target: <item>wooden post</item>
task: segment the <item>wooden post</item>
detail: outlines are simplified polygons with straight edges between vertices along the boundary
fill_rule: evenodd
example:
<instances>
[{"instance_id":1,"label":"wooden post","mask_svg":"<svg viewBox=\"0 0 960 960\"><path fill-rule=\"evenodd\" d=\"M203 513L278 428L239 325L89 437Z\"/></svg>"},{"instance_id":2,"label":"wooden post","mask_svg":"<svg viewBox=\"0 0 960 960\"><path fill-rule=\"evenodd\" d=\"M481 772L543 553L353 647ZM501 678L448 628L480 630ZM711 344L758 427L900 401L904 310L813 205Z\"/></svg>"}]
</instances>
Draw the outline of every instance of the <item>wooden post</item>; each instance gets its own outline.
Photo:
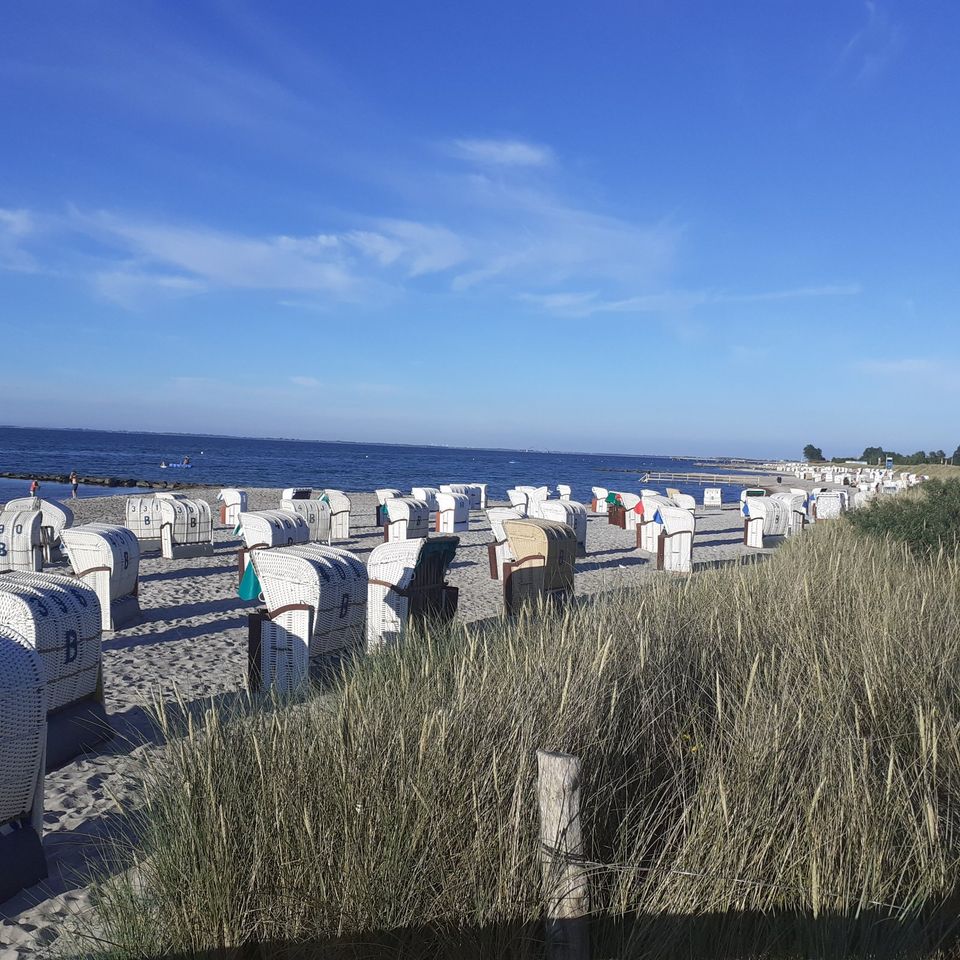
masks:
<instances>
[{"instance_id":1,"label":"wooden post","mask_svg":"<svg viewBox=\"0 0 960 960\"><path fill-rule=\"evenodd\" d=\"M544 893L547 955L550 960L589 960L590 949L588 921L590 907L587 871L583 862L583 844L580 815L580 759L567 754L538 750L538 799L541 829L541 858Z\"/></svg>"}]
</instances>

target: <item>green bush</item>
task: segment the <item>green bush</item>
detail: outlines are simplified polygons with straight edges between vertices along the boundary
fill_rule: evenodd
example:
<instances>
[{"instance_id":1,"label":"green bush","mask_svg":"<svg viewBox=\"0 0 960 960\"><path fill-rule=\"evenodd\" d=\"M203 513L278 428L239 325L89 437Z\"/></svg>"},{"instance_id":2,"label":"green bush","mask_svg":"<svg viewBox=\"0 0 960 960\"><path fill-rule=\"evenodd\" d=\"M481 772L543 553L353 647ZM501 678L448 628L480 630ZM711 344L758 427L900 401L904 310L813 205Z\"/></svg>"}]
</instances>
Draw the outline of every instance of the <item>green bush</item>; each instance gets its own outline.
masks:
<instances>
[{"instance_id":1,"label":"green bush","mask_svg":"<svg viewBox=\"0 0 960 960\"><path fill-rule=\"evenodd\" d=\"M960 479L951 479L946 481L930 480L912 494L877 499L866 508L849 514L849 520L858 531L877 536L886 536L909 545L916 552L927 553L941 549L955 550L960 544Z\"/></svg>"}]
</instances>

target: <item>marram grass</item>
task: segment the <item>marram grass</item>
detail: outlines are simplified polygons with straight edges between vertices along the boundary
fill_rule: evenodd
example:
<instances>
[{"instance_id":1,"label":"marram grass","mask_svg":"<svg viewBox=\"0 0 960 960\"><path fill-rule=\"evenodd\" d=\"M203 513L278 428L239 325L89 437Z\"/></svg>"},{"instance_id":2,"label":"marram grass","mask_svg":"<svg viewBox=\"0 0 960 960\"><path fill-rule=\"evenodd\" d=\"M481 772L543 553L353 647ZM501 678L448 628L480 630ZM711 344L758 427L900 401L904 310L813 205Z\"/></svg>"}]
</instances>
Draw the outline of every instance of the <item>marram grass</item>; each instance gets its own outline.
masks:
<instances>
[{"instance_id":1,"label":"marram grass","mask_svg":"<svg viewBox=\"0 0 960 960\"><path fill-rule=\"evenodd\" d=\"M539 611L516 621L418 636L399 649L370 657L327 693L294 703L207 709L181 731L166 717L170 748L144 767L141 807L131 813L141 843L118 853L135 866L100 887L97 923L106 946L88 943L86 949L127 957L341 938L336 956L527 957L542 956L535 776L537 747L575 752L584 763L583 813L594 913L595 957L933 956L948 942L960 869L957 835L960 794L960 576L957 558L944 552L924 560L837 523L824 524L787 545L768 562L655 582L550 616Z\"/></svg>"}]
</instances>

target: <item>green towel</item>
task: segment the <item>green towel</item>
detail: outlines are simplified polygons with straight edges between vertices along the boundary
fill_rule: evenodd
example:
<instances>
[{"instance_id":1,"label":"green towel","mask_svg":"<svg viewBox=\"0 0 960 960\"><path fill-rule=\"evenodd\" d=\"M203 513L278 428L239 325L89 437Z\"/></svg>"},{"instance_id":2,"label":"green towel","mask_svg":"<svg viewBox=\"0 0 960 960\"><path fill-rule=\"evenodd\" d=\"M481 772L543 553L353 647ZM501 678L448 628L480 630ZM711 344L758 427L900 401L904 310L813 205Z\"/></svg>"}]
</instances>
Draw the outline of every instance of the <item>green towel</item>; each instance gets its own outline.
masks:
<instances>
[{"instance_id":1,"label":"green towel","mask_svg":"<svg viewBox=\"0 0 960 960\"><path fill-rule=\"evenodd\" d=\"M238 596L245 601L251 601L258 600L262 591L261 584L255 572L252 562L248 564L238 589Z\"/></svg>"}]
</instances>

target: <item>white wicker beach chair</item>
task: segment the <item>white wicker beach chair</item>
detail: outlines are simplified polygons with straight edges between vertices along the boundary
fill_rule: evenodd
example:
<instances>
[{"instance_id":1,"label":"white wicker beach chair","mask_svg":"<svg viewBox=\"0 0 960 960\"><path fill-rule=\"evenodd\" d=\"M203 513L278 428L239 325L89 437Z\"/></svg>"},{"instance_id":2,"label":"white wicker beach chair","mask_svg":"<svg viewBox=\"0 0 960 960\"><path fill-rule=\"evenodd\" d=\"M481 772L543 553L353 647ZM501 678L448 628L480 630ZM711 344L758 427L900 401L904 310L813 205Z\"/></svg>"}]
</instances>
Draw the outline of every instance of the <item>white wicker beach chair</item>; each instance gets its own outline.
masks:
<instances>
[{"instance_id":1,"label":"white wicker beach chair","mask_svg":"<svg viewBox=\"0 0 960 960\"><path fill-rule=\"evenodd\" d=\"M747 488L742 490L740 496L740 503L743 504L747 499L754 498L760 498L765 497L768 495L766 490L762 488Z\"/></svg>"},{"instance_id":2,"label":"white wicker beach chair","mask_svg":"<svg viewBox=\"0 0 960 960\"><path fill-rule=\"evenodd\" d=\"M385 513L384 542L420 539L428 536L430 531L430 510L428 502L410 497L392 497L385 501L382 508Z\"/></svg>"},{"instance_id":3,"label":"white wicker beach chair","mask_svg":"<svg viewBox=\"0 0 960 960\"><path fill-rule=\"evenodd\" d=\"M285 500L300 499L305 499L310 500L313 496L313 492L312 488L284 488L281 493L281 501Z\"/></svg>"},{"instance_id":4,"label":"white wicker beach chair","mask_svg":"<svg viewBox=\"0 0 960 960\"><path fill-rule=\"evenodd\" d=\"M217 500L220 504L220 524L231 529L235 529L239 521L239 513L247 511L247 493L234 488L225 488L220 490L217 496Z\"/></svg>"},{"instance_id":5,"label":"white wicker beach chair","mask_svg":"<svg viewBox=\"0 0 960 960\"><path fill-rule=\"evenodd\" d=\"M159 550L161 546L161 538L160 529L162 524L161 507L163 501L173 499L186 499L182 496L174 494L158 494L148 496L127 498L126 507L125 526L132 531L140 542L141 552Z\"/></svg>"},{"instance_id":6,"label":"white wicker beach chair","mask_svg":"<svg viewBox=\"0 0 960 960\"><path fill-rule=\"evenodd\" d=\"M446 583L445 576L459 543L457 536L439 536L434 538L386 543L373 548L368 561L367 650L371 651L401 642L412 622L423 620L441 622L451 619L456 612L458 591Z\"/></svg>"},{"instance_id":7,"label":"white wicker beach chair","mask_svg":"<svg viewBox=\"0 0 960 960\"><path fill-rule=\"evenodd\" d=\"M641 495L642 514L637 525L637 548L657 556L659 549L660 535L663 528L662 522L657 519L657 512L660 507L668 508L675 505L670 499L659 494L643 491Z\"/></svg>"},{"instance_id":8,"label":"white wicker beach chair","mask_svg":"<svg viewBox=\"0 0 960 960\"><path fill-rule=\"evenodd\" d=\"M0 902L4 902L20 891L46 878L47 866L42 844L43 824L45 757L47 734L46 682L44 668L37 652L23 637L5 626L0 627L0 794Z\"/></svg>"},{"instance_id":9,"label":"white wicker beach chair","mask_svg":"<svg viewBox=\"0 0 960 960\"><path fill-rule=\"evenodd\" d=\"M505 520L522 519L522 514L513 508L495 507L486 509L486 514L489 521L494 539L488 546L488 553L491 579L500 580L503 575L503 565L514 559L509 546L503 526Z\"/></svg>"},{"instance_id":10,"label":"white wicker beach chair","mask_svg":"<svg viewBox=\"0 0 960 960\"><path fill-rule=\"evenodd\" d=\"M238 581L242 579L253 552L307 543L310 539L310 531L304 518L297 513L285 510L271 510L265 511L240 513L239 521L244 545L237 551Z\"/></svg>"},{"instance_id":11,"label":"white wicker beach chair","mask_svg":"<svg viewBox=\"0 0 960 960\"><path fill-rule=\"evenodd\" d=\"M511 488L507 490L507 496L512 508L519 513L521 517L526 517L527 513L527 493L519 488Z\"/></svg>"},{"instance_id":12,"label":"white wicker beach chair","mask_svg":"<svg viewBox=\"0 0 960 960\"><path fill-rule=\"evenodd\" d=\"M844 510L844 497L842 491L825 491L817 493L814 503L814 516L817 521L839 518Z\"/></svg>"},{"instance_id":13,"label":"white wicker beach chair","mask_svg":"<svg viewBox=\"0 0 960 960\"><path fill-rule=\"evenodd\" d=\"M526 516L533 518L542 518L541 509L542 504L548 500L550 493L550 489L544 486L533 488L520 488L526 493L527 499L527 511Z\"/></svg>"},{"instance_id":14,"label":"white wicker beach chair","mask_svg":"<svg viewBox=\"0 0 960 960\"><path fill-rule=\"evenodd\" d=\"M658 538L657 561L657 569L688 574L692 571L692 551L695 532L695 519L692 511L683 507L662 504L658 507L655 519L662 527Z\"/></svg>"},{"instance_id":15,"label":"white wicker beach chair","mask_svg":"<svg viewBox=\"0 0 960 960\"><path fill-rule=\"evenodd\" d=\"M112 736L103 706L100 606L95 591L71 577L40 573L11 573L0 578L0 626L11 629L36 651L42 664L46 681L46 704L48 713L46 769L53 769Z\"/></svg>"},{"instance_id":16,"label":"white wicker beach chair","mask_svg":"<svg viewBox=\"0 0 960 960\"><path fill-rule=\"evenodd\" d=\"M43 568L42 519L40 510L4 510L0 515L0 573L11 571L38 572Z\"/></svg>"},{"instance_id":17,"label":"white wicker beach chair","mask_svg":"<svg viewBox=\"0 0 960 960\"><path fill-rule=\"evenodd\" d=\"M331 512L329 504L325 501L316 499L290 499L281 501L281 510L299 515L304 521L308 529L308 542L314 542L326 541L329 545L331 538Z\"/></svg>"},{"instance_id":18,"label":"white wicker beach chair","mask_svg":"<svg viewBox=\"0 0 960 960\"><path fill-rule=\"evenodd\" d=\"M696 509L696 501L693 496L681 493L679 492L671 496L672 501L679 507L692 513L694 513Z\"/></svg>"},{"instance_id":19,"label":"white wicker beach chair","mask_svg":"<svg viewBox=\"0 0 960 960\"><path fill-rule=\"evenodd\" d=\"M576 551L576 534L567 524L549 520L528 518L516 520L504 520L503 525L514 559L503 567L505 611L509 614L515 613L524 603L537 604L543 602L559 603L568 600L574 593L574 566Z\"/></svg>"},{"instance_id":20,"label":"white wicker beach chair","mask_svg":"<svg viewBox=\"0 0 960 960\"><path fill-rule=\"evenodd\" d=\"M703 506L712 510L717 510L722 509L722 489L718 487L704 488L703 499Z\"/></svg>"},{"instance_id":21,"label":"white wicker beach chair","mask_svg":"<svg viewBox=\"0 0 960 960\"><path fill-rule=\"evenodd\" d=\"M387 514L385 509L385 505L388 500L403 496L402 491L395 488L382 488L374 491L377 501L375 526L383 526L387 521Z\"/></svg>"},{"instance_id":22,"label":"white wicker beach chair","mask_svg":"<svg viewBox=\"0 0 960 960\"><path fill-rule=\"evenodd\" d=\"M606 514L608 509L607 498L609 492L606 488L596 487L591 488L593 497L591 504L591 510L596 514Z\"/></svg>"},{"instance_id":23,"label":"white wicker beach chair","mask_svg":"<svg viewBox=\"0 0 960 960\"><path fill-rule=\"evenodd\" d=\"M289 692L309 680L309 659L330 655L345 655L363 652L365 630L368 581L367 572L361 560L346 550L315 543L254 552L252 562L262 589L266 607L249 616L249 686L252 691L270 687L280 692Z\"/></svg>"},{"instance_id":24,"label":"white wicker beach chair","mask_svg":"<svg viewBox=\"0 0 960 960\"><path fill-rule=\"evenodd\" d=\"M18 510L39 510L41 514L41 541L45 563L51 564L60 562L63 558L61 548L61 533L73 524L74 514L70 508L59 501L34 497L27 497L9 501L4 508L5 511Z\"/></svg>"},{"instance_id":25,"label":"white wicker beach chair","mask_svg":"<svg viewBox=\"0 0 960 960\"><path fill-rule=\"evenodd\" d=\"M487 483L472 483L467 485L469 489L468 494L470 497L470 510L485 510L487 505Z\"/></svg>"},{"instance_id":26,"label":"white wicker beach chair","mask_svg":"<svg viewBox=\"0 0 960 960\"><path fill-rule=\"evenodd\" d=\"M544 500L540 505L540 512L543 519L567 524L574 531L576 539L576 556L581 557L586 556L587 517L585 505L570 500Z\"/></svg>"},{"instance_id":27,"label":"white wicker beach chair","mask_svg":"<svg viewBox=\"0 0 960 960\"><path fill-rule=\"evenodd\" d=\"M620 499L624 509L624 520L625 524L624 529L628 531L635 531L639 526L643 518L643 505L641 496L628 492L620 492Z\"/></svg>"},{"instance_id":28,"label":"white wicker beach chair","mask_svg":"<svg viewBox=\"0 0 960 960\"><path fill-rule=\"evenodd\" d=\"M781 502L788 513L786 536L792 536L803 532L806 516L806 493L796 493L784 492L772 495L771 499Z\"/></svg>"},{"instance_id":29,"label":"white wicker beach chair","mask_svg":"<svg viewBox=\"0 0 960 960\"><path fill-rule=\"evenodd\" d=\"M331 541L345 540L350 538L350 519L351 501L342 491L331 489L326 489L321 497L329 504L331 512Z\"/></svg>"},{"instance_id":30,"label":"white wicker beach chair","mask_svg":"<svg viewBox=\"0 0 960 960\"><path fill-rule=\"evenodd\" d=\"M790 522L790 508L781 500L770 497L750 497L745 499L741 511L744 517L744 545L756 549L773 545L774 538L781 538L786 536Z\"/></svg>"},{"instance_id":31,"label":"white wicker beach chair","mask_svg":"<svg viewBox=\"0 0 960 960\"><path fill-rule=\"evenodd\" d=\"M558 499L567 501L571 500L572 494L572 488L568 485L558 483L557 488Z\"/></svg>"},{"instance_id":32,"label":"white wicker beach chair","mask_svg":"<svg viewBox=\"0 0 960 960\"><path fill-rule=\"evenodd\" d=\"M173 499L161 498L160 513L161 554L166 559L180 559L213 556L213 530L212 513L209 505L206 501L197 499Z\"/></svg>"},{"instance_id":33,"label":"white wicker beach chair","mask_svg":"<svg viewBox=\"0 0 960 960\"><path fill-rule=\"evenodd\" d=\"M442 533L452 533L465 532L469 530L469 520L471 504L470 499L466 494L448 493L438 493L435 531Z\"/></svg>"},{"instance_id":34,"label":"white wicker beach chair","mask_svg":"<svg viewBox=\"0 0 960 960\"><path fill-rule=\"evenodd\" d=\"M63 531L62 539L75 576L96 592L100 607L102 631L114 631L139 617L138 582L140 543L131 531L117 524L91 523Z\"/></svg>"},{"instance_id":35,"label":"white wicker beach chair","mask_svg":"<svg viewBox=\"0 0 960 960\"><path fill-rule=\"evenodd\" d=\"M430 508L431 514L435 514L437 510L437 497L440 492L439 488L431 487L412 487L411 491L411 495L414 499L427 502Z\"/></svg>"}]
</instances>

